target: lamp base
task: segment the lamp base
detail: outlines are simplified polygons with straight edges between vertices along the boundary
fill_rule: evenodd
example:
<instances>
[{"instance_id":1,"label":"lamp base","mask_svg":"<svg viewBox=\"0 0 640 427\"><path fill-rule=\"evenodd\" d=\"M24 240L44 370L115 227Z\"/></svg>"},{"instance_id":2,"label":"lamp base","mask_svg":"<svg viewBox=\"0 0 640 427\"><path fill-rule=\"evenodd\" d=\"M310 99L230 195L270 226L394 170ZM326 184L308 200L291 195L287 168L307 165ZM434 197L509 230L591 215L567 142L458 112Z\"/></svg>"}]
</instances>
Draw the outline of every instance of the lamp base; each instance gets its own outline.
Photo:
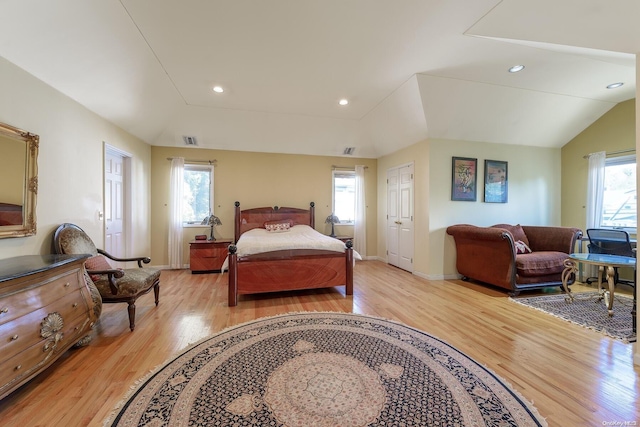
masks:
<instances>
[{"instance_id":1,"label":"lamp base","mask_svg":"<svg viewBox=\"0 0 640 427\"><path fill-rule=\"evenodd\" d=\"M209 236L208 241L214 241L216 240L213 233L213 228L215 227L211 226L210 238Z\"/></svg>"},{"instance_id":2,"label":"lamp base","mask_svg":"<svg viewBox=\"0 0 640 427\"><path fill-rule=\"evenodd\" d=\"M330 237L331 237L335 238L336 236L334 228L334 224L332 221L331 226L331 232Z\"/></svg>"}]
</instances>

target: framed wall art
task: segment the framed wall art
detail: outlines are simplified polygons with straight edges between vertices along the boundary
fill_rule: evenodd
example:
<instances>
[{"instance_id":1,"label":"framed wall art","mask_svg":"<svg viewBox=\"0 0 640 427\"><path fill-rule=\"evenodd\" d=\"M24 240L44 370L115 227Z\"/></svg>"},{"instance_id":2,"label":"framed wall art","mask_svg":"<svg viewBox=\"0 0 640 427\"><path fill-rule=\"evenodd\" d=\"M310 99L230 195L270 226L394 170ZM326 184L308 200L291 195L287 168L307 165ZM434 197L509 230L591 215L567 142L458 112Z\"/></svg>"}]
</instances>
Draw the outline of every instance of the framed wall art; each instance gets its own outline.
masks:
<instances>
[{"instance_id":1,"label":"framed wall art","mask_svg":"<svg viewBox=\"0 0 640 427\"><path fill-rule=\"evenodd\" d=\"M477 159L473 158L456 157L452 157L452 173L451 196L451 201L476 201L477 185Z\"/></svg>"},{"instance_id":2,"label":"framed wall art","mask_svg":"<svg viewBox=\"0 0 640 427\"><path fill-rule=\"evenodd\" d=\"M505 161L485 160L484 175L484 202L489 203L507 203L508 199L508 163Z\"/></svg>"}]
</instances>

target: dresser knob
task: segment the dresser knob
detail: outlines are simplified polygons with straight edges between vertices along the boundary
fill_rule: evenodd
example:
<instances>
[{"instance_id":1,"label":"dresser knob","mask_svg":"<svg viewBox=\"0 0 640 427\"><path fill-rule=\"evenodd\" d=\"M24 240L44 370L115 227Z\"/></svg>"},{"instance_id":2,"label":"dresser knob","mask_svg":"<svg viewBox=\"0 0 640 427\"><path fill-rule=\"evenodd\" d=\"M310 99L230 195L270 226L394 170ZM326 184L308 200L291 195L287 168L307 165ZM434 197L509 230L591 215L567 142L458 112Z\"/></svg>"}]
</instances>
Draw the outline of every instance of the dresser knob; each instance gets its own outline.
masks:
<instances>
[{"instance_id":1,"label":"dresser knob","mask_svg":"<svg viewBox=\"0 0 640 427\"><path fill-rule=\"evenodd\" d=\"M70 283L68 282L66 283L65 283L64 287L66 288L70 286Z\"/></svg>"},{"instance_id":2,"label":"dresser knob","mask_svg":"<svg viewBox=\"0 0 640 427\"><path fill-rule=\"evenodd\" d=\"M14 341L18 339L18 335L16 334L17 335L13 335L11 338L12 341Z\"/></svg>"},{"instance_id":3,"label":"dresser knob","mask_svg":"<svg viewBox=\"0 0 640 427\"><path fill-rule=\"evenodd\" d=\"M17 371L21 369L21 365L18 365L13 369Z\"/></svg>"},{"instance_id":4,"label":"dresser knob","mask_svg":"<svg viewBox=\"0 0 640 427\"><path fill-rule=\"evenodd\" d=\"M3 307L1 311L0 309L0 314L4 314L8 313L9 310L8 307L4 307L4 309Z\"/></svg>"},{"instance_id":5,"label":"dresser knob","mask_svg":"<svg viewBox=\"0 0 640 427\"><path fill-rule=\"evenodd\" d=\"M78 303L75 303L71 306L74 308L76 308L78 305Z\"/></svg>"}]
</instances>

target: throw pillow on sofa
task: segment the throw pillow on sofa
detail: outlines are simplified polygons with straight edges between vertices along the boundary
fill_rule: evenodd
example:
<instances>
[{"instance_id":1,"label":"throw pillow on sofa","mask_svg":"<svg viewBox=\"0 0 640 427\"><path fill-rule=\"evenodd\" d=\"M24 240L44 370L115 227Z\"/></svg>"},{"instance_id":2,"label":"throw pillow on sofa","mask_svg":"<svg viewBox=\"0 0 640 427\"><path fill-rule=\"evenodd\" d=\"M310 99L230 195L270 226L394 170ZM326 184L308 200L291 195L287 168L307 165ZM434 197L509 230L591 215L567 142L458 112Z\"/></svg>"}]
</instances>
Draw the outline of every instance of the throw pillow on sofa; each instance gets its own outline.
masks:
<instances>
[{"instance_id":1,"label":"throw pillow on sofa","mask_svg":"<svg viewBox=\"0 0 640 427\"><path fill-rule=\"evenodd\" d=\"M517 254L521 254L532 253L532 251L527 244L520 240L518 240L514 242L516 253Z\"/></svg>"},{"instance_id":2,"label":"throw pillow on sofa","mask_svg":"<svg viewBox=\"0 0 640 427\"><path fill-rule=\"evenodd\" d=\"M505 224L497 224L492 226L492 228L501 228L509 231L512 235L514 242L514 247L516 254L531 253L532 251L529 246L530 244L526 235L521 225L519 224L515 225ZM525 246L520 246L520 250L519 247L518 242L520 242Z\"/></svg>"}]
</instances>

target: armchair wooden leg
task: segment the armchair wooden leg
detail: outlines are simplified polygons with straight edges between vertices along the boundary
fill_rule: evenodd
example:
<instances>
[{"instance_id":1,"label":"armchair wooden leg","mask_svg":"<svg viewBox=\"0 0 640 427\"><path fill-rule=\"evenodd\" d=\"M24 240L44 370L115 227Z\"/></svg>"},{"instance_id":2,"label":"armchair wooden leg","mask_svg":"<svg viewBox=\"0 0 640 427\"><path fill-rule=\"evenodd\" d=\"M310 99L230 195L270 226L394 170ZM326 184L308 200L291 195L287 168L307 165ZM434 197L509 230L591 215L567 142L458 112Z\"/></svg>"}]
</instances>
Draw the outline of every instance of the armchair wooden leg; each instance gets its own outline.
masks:
<instances>
[{"instance_id":1,"label":"armchair wooden leg","mask_svg":"<svg viewBox=\"0 0 640 427\"><path fill-rule=\"evenodd\" d=\"M135 300L133 301L128 302L128 311L130 326L130 330L133 331L135 327L135 313L136 309L135 304Z\"/></svg>"},{"instance_id":2,"label":"armchair wooden leg","mask_svg":"<svg viewBox=\"0 0 640 427\"><path fill-rule=\"evenodd\" d=\"M159 303L159 283L156 283L154 286L155 304L157 307Z\"/></svg>"}]
</instances>

